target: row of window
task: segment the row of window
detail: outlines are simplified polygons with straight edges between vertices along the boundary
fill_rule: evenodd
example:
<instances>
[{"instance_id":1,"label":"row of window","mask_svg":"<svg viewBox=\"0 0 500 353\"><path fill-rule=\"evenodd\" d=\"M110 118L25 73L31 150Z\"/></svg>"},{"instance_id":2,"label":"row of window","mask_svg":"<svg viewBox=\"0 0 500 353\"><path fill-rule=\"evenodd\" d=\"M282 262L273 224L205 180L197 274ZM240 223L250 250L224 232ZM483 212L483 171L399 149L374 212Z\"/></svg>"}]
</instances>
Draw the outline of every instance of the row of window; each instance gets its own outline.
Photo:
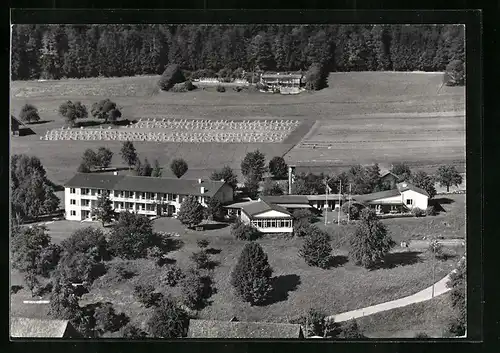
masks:
<instances>
[{"instance_id":1,"label":"row of window","mask_svg":"<svg viewBox=\"0 0 500 353\"><path fill-rule=\"evenodd\" d=\"M256 220L252 221L252 225L253 225L259 228L288 228L292 227L292 220L278 220L273 219L269 220Z\"/></svg>"},{"instance_id":2,"label":"row of window","mask_svg":"<svg viewBox=\"0 0 500 353\"><path fill-rule=\"evenodd\" d=\"M173 201L177 200L178 195L182 202L187 197L184 195L162 193L140 192L122 191L114 191L113 196L119 198L132 198L146 200L156 200ZM81 188L81 195L87 195L92 196L101 195L103 190L99 189L95 189ZM199 196L198 195L197 200L201 203L205 201L208 202L209 197ZM70 194L76 194L76 189L74 188L70 188ZM71 200L71 205L76 205L76 200Z\"/></svg>"}]
</instances>

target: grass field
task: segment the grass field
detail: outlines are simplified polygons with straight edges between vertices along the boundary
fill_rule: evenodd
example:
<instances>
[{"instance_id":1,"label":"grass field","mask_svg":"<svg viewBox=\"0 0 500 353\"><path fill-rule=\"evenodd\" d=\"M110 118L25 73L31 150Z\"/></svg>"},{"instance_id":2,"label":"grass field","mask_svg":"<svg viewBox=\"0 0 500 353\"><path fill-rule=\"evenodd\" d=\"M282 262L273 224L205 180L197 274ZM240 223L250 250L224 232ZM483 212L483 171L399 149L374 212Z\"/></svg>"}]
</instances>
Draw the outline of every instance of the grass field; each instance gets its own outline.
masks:
<instances>
[{"instance_id":1,"label":"grass field","mask_svg":"<svg viewBox=\"0 0 500 353\"><path fill-rule=\"evenodd\" d=\"M358 325L365 335L371 338L412 338L418 333L425 333L429 336L435 338L439 338L444 336L449 320L454 314L451 304L449 294L445 294L430 300L371 315L357 319Z\"/></svg>"},{"instance_id":2,"label":"grass field","mask_svg":"<svg viewBox=\"0 0 500 353\"><path fill-rule=\"evenodd\" d=\"M464 87L441 87L442 73L350 72L352 73L331 73L328 88L315 92L307 92L294 96L267 94L246 91L238 92L229 89L223 94L210 89L181 93L164 92L152 94L158 76L148 76L51 81L16 81L11 83L11 111L16 116L24 103L31 103L38 107L43 123L30 126L38 135L11 138L11 153L26 153L38 155L47 168L49 177L60 182L67 180L78 166L82 152L90 146L97 147L95 141L40 141L39 136L43 136L47 130L58 128L64 124L57 112L59 105L69 99L81 101L88 106L102 98L112 98L122 109L123 118L131 120L143 118L264 119L296 119L304 122L281 144L228 144L206 143L201 147L192 144L164 143L137 143L138 154L151 160L156 159L166 166L174 156L185 158L191 169L186 178L210 175L210 171L227 163L237 170L246 152L259 148L269 157L286 154L288 162L324 160L331 167L348 165L359 161L387 163L396 160L418 163L423 168L444 163L464 164L464 146L460 144L465 130L463 118L445 118L442 114L464 111ZM293 148L318 120L329 129L329 133L337 143L329 149ZM117 154L120 142L104 142L98 144L108 146ZM409 129L413 129L412 138L420 141L388 141L392 135L398 140L409 140ZM436 141L437 130L445 134L440 141ZM430 113L425 117L410 117L415 114ZM120 157L116 156L113 164L121 164ZM406 135L397 133L399 129L407 131Z\"/></svg>"}]
</instances>

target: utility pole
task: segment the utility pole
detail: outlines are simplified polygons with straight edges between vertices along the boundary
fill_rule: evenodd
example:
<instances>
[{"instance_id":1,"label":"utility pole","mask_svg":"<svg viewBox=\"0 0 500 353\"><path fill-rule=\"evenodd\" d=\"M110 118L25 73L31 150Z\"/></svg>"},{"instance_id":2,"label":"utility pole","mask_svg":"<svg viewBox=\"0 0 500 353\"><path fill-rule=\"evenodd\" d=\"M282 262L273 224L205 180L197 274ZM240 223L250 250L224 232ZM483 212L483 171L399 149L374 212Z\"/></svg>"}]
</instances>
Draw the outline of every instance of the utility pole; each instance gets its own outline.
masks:
<instances>
[{"instance_id":1,"label":"utility pole","mask_svg":"<svg viewBox=\"0 0 500 353\"><path fill-rule=\"evenodd\" d=\"M348 224L350 220L350 215L351 199L351 182L349 185L348 203Z\"/></svg>"},{"instance_id":2,"label":"utility pole","mask_svg":"<svg viewBox=\"0 0 500 353\"><path fill-rule=\"evenodd\" d=\"M328 209L327 211L328 205L328 191L329 187L328 186L327 180L325 177L325 187L326 191L325 196L325 227L327 224L327 215Z\"/></svg>"},{"instance_id":3,"label":"utility pole","mask_svg":"<svg viewBox=\"0 0 500 353\"><path fill-rule=\"evenodd\" d=\"M341 203L342 185L342 181L340 178L339 197L339 202L338 219L338 223L340 226L340 221L341 207L340 203Z\"/></svg>"}]
</instances>

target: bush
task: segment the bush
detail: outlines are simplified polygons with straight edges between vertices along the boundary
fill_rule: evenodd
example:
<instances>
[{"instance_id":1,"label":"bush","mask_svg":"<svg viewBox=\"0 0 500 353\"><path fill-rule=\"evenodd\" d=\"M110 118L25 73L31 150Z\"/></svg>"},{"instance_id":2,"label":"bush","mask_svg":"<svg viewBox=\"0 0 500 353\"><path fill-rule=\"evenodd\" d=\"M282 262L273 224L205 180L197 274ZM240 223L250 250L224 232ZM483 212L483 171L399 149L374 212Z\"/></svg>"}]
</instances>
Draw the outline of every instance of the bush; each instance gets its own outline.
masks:
<instances>
[{"instance_id":1,"label":"bush","mask_svg":"<svg viewBox=\"0 0 500 353\"><path fill-rule=\"evenodd\" d=\"M351 220L355 220L359 219L361 208L362 210L362 205L355 203L351 203L350 206L348 202L347 202L342 205L341 210L344 214L349 214L349 219Z\"/></svg>"},{"instance_id":2,"label":"bush","mask_svg":"<svg viewBox=\"0 0 500 353\"><path fill-rule=\"evenodd\" d=\"M234 269L231 274L231 284L235 289L237 295L252 305L257 304L262 304L267 301L272 290L272 283L271 281L272 269L269 264L268 257L259 244L253 242L245 245Z\"/></svg>"},{"instance_id":3,"label":"bush","mask_svg":"<svg viewBox=\"0 0 500 353\"><path fill-rule=\"evenodd\" d=\"M147 324L149 331L154 338L180 338L184 336L189 323L189 318L186 312L176 304L176 302L170 297L165 297L154 311Z\"/></svg>"},{"instance_id":4,"label":"bush","mask_svg":"<svg viewBox=\"0 0 500 353\"><path fill-rule=\"evenodd\" d=\"M180 282L183 301L186 306L191 309L199 309L203 307L207 291L206 290L205 280L197 270L190 268L186 273L184 277Z\"/></svg>"},{"instance_id":5,"label":"bush","mask_svg":"<svg viewBox=\"0 0 500 353\"><path fill-rule=\"evenodd\" d=\"M134 287L134 293L138 299L138 301L144 305L147 308L158 305L158 304L163 297L161 293L155 292L155 288L151 285L138 285Z\"/></svg>"},{"instance_id":6,"label":"bush","mask_svg":"<svg viewBox=\"0 0 500 353\"><path fill-rule=\"evenodd\" d=\"M446 67L446 69L444 77L444 81L447 86L463 86L465 83L465 64L462 60L454 60L449 63Z\"/></svg>"},{"instance_id":7,"label":"bush","mask_svg":"<svg viewBox=\"0 0 500 353\"><path fill-rule=\"evenodd\" d=\"M23 290L23 286L19 285L13 285L12 284L11 289L10 293L12 294L15 294L21 290L22 288Z\"/></svg>"},{"instance_id":8,"label":"bush","mask_svg":"<svg viewBox=\"0 0 500 353\"><path fill-rule=\"evenodd\" d=\"M209 267L210 263L209 257L206 251L202 250L201 251L193 253L190 258L195 264L198 269L206 269Z\"/></svg>"},{"instance_id":9,"label":"bush","mask_svg":"<svg viewBox=\"0 0 500 353\"><path fill-rule=\"evenodd\" d=\"M122 336L123 338L136 339L141 339L146 337L148 335L144 331L129 323L122 329Z\"/></svg>"},{"instance_id":10,"label":"bush","mask_svg":"<svg viewBox=\"0 0 500 353\"><path fill-rule=\"evenodd\" d=\"M348 339L364 338L364 336L361 330L360 330L356 320L352 319L342 323L340 326L340 333L339 338L350 338Z\"/></svg>"},{"instance_id":11,"label":"bush","mask_svg":"<svg viewBox=\"0 0 500 353\"><path fill-rule=\"evenodd\" d=\"M221 85L217 85L216 90L218 91L216 92L220 92L222 93L226 91L225 87Z\"/></svg>"},{"instance_id":12,"label":"bush","mask_svg":"<svg viewBox=\"0 0 500 353\"><path fill-rule=\"evenodd\" d=\"M310 223L314 220L314 216L312 212L310 210L306 209L298 209L294 211L293 210L292 215L294 219L294 223Z\"/></svg>"},{"instance_id":13,"label":"bush","mask_svg":"<svg viewBox=\"0 0 500 353\"><path fill-rule=\"evenodd\" d=\"M302 247L299 251L299 256L303 258L308 265L323 268L323 269L328 267L330 263L332 248L330 244L330 236L325 232L314 226L310 226L308 235L307 233Z\"/></svg>"},{"instance_id":14,"label":"bush","mask_svg":"<svg viewBox=\"0 0 500 353\"><path fill-rule=\"evenodd\" d=\"M40 119L39 113L37 108L33 105L29 104L25 104L22 108L19 114L19 119L23 122L25 122L30 123L39 121Z\"/></svg>"},{"instance_id":15,"label":"bush","mask_svg":"<svg viewBox=\"0 0 500 353\"><path fill-rule=\"evenodd\" d=\"M294 221L293 230L294 237L295 236L300 237L304 237L311 232L311 227L313 227L311 224L304 221Z\"/></svg>"},{"instance_id":16,"label":"bush","mask_svg":"<svg viewBox=\"0 0 500 353\"><path fill-rule=\"evenodd\" d=\"M167 66L161 77L159 81L159 86L161 90L166 91L170 90L175 84L180 83L185 81L185 78L179 65L175 64L172 64Z\"/></svg>"},{"instance_id":17,"label":"bush","mask_svg":"<svg viewBox=\"0 0 500 353\"><path fill-rule=\"evenodd\" d=\"M411 210L412 214L416 217L424 217L426 214L427 213L423 210L417 207L416 207Z\"/></svg>"},{"instance_id":18,"label":"bush","mask_svg":"<svg viewBox=\"0 0 500 353\"><path fill-rule=\"evenodd\" d=\"M106 303L97 307L94 312L95 328L101 335L106 332L115 332L119 330L129 322L129 319L124 313L116 314L114 307L111 303Z\"/></svg>"},{"instance_id":19,"label":"bush","mask_svg":"<svg viewBox=\"0 0 500 353\"><path fill-rule=\"evenodd\" d=\"M157 261L160 258L164 255L164 253L162 249L158 246L154 246L147 249L147 256L149 259Z\"/></svg>"},{"instance_id":20,"label":"bush","mask_svg":"<svg viewBox=\"0 0 500 353\"><path fill-rule=\"evenodd\" d=\"M184 84L187 91L191 91L197 88L192 82L193 81L189 80L184 83Z\"/></svg>"},{"instance_id":21,"label":"bush","mask_svg":"<svg viewBox=\"0 0 500 353\"><path fill-rule=\"evenodd\" d=\"M428 206L425 212L427 216L435 216L437 213L436 208L433 206Z\"/></svg>"},{"instance_id":22,"label":"bush","mask_svg":"<svg viewBox=\"0 0 500 353\"><path fill-rule=\"evenodd\" d=\"M174 265L170 265L162 274L160 280L161 282L166 284L171 287L175 287L184 276L181 270L178 266Z\"/></svg>"},{"instance_id":23,"label":"bush","mask_svg":"<svg viewBox=\"0 0 500 353\"><path fill-rule=\"evenodd\" d=\"M199 248L204 249L208 247L210 243L210 241L206 239L200 239L196 241L197 244Z\"/></svg>"},{"instance_id":24,"label":"bush","mask_svg":"<svg viewBox=\"0 0 500 353\"><path fill-rule=\"evenodd\" d=\"M257 229L250 225L244 223L238 220L238 221L231 226L231 235L235 237L236 239L252 241L258 239L261 235L259 231Z\"/></svg>"},{"instance_id":25,"label":"bush","mask_svg":"<svg viewBox=\"0 0 500 353\"><path fill-rule=\"evenodd\" d=\"M419 332L415 334L414 338L422 339L429 338L430 338L430 336L424 332Z\"/></svg>"}]
</instances>

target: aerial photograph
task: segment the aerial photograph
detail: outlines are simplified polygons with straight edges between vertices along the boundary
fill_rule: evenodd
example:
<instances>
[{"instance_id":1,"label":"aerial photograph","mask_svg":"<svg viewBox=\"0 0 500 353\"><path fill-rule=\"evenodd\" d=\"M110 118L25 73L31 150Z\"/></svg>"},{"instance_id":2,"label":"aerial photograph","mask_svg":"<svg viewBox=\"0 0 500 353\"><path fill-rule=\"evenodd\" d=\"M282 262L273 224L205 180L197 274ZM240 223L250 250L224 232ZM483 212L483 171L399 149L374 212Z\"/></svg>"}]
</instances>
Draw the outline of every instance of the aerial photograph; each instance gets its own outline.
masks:
<instances>
[{"instance_id":1,"label":"aerial photograph","mask_svg":"<svg viewBox=\"0 0 500 353\"><path fill-rule=\"evenodd\" d=\"M10 338L15 339L233 339L358 340L406 338L415 339L467 338L466 301L466 222L465 25L331 24L320 25L284 24L165 24L11 24L10 111Z\"/></svg>"}]
</instances>

